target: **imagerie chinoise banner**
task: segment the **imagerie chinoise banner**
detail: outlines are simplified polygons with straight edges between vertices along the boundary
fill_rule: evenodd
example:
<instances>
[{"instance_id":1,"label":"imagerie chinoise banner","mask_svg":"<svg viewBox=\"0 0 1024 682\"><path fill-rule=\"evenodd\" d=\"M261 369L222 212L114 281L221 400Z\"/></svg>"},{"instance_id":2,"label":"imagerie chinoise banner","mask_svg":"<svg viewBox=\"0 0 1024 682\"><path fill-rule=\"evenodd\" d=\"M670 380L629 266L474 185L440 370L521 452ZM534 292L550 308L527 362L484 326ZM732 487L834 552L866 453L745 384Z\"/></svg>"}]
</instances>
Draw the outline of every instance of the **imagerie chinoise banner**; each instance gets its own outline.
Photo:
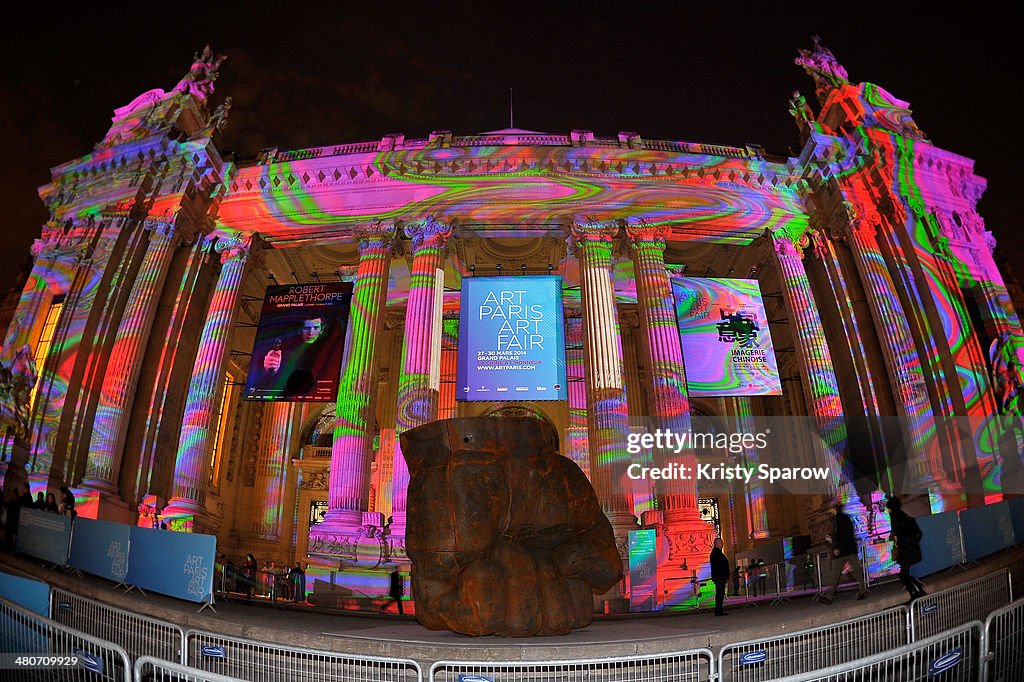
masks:
<instances>
[{"instance_id":1,"label":"imagerie chinoise banner","mask_svg":"<svg viewBox=\"0 0 1024 682\"><path fill-rule=\"evenodd\" d=\"M469 401L567 400L562 294L562 279L556 276L524 276L520 277L475 277L463 279L460 321L456 399Z\"/></svg>"},{"instance_id":2,"label":"imagerie chinoise banner","mask_svg":"<svg viewBox=\"0 0 1024 682\"><path fill-rule=\"evenodd\" d=\"M338 383L353 288L352 282L272 286L267 288L247 377L244 398L250 400L281 401L332 402L337 398Z\"/></svg>"},{"instance_id":3,"label":"imagerie chinoise banner","mask_svg":"<svg viewBox=\"0 0 1024 682\"><path fill-rule=\"evenodd\" d=\"M767 318L757 280L675 277L671 280L689 394L699 396L726 396L781 395L782 389Z\"/></svg>"}]
</instances>

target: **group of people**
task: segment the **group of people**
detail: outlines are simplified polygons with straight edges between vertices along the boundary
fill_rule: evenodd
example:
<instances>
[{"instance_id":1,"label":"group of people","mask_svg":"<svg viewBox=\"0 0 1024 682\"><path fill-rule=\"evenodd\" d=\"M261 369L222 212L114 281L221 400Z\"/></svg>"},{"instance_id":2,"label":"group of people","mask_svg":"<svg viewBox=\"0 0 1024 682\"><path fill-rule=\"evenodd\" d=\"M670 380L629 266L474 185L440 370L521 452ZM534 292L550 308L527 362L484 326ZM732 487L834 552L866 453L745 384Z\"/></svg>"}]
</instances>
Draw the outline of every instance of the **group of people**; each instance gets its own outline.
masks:
<instances>
[{"instance_id":1,"label":"group of people","mask_svg":"<svg viewBox=\"0 0 1024 682\"><path fill-rule=\"evenodd\" d=\"M843 572L850 572L858 584L857 600L866 598L869 594L864 579L864 572L857 553L857 542L853 520L844 512L841 500L835 499L832 504L834 514L832 534L825 537L830 541L831 569L829 580L830 588L821 598L822 603L831 604L835 597ZM926 595L923 584L911 574L911 567L922 560L921 542L923 534L914 518L902 510L902 502L893 496L887 502L891 525L890 540L894 542L894 560L900 567L899 578L909 594L911 601ZM730 571L730 564L722 550L722 538L716 538L710 555L711 577L715 587L715 616L724 616L724 602L726 589L731 576L733 583L733 595L738 596L741 571L740 565ZM763 560L756 559L748 566L747 573L753 596L763 595L767 576L767 567Z\"/></svg>"},{"instance_id":2,"label":"group of people","mask_svg":"<svg viewBox=\"0 0 1024 682\"><path fill-rule=\"evenodd\" d=\"M273 562L266 561L262 571L253 554L249 552L240 566L235 565L233 561L222 555L220 562L223 568L226 591L243 593L247 599L252 599L258 585L261 593L273 598L303 602L306 598L306 584L305 573L299 562L284 570L279 570Z\"/></svg>"},{"instance_id":3,"label":"group of people","mask_svg":"<svg viewBox=\"0 0 1024 682\"><path fill-rule=\"evenodd\" d=\"M68 515L72 517L76 516L74 495L67 486L60 487L61 500L59 504L55 494L51 492L38 492L35 498L32 497L29 486L14 487L8 494L7 499L3 501L2 510L4 515L3 524L6 544L10 549L14 548L21 516L21 509L33 509L51 513Z\"/></svg>"}]
</instances>

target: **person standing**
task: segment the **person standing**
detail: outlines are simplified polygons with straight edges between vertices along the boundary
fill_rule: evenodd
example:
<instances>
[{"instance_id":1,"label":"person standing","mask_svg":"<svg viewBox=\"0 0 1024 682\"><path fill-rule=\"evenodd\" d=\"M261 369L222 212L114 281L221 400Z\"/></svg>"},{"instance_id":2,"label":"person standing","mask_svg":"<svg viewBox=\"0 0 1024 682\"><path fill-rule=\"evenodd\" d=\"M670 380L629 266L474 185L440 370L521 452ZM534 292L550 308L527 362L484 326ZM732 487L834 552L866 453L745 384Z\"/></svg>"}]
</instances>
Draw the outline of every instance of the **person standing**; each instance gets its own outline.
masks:
<instances>
[{"instance_id":1,"label":"person standing","mask_svg":"<svg viewBox=\"0 0 1024 682\"><path fill-rule=\"evenodd\" d=\"M923 585L918 579L911 575L910 567L923 559L920 544L923 534L914 518L902 511L902 504L898 498L893 497L888 499L886 506L889 511L892 532L890 538L895 541L894 556L895 561L900 565L899 577L909 594L911 601L926 595Z\"/></svg>"},{"instance_id":2,"label":"person standing","mask_svg":"<svg viewBox=\"0 0 1024 682\"><path fill-rule=\"evenodd\" d=\"M298 561L290 571L290 575L293 585L293 599L297 602L305 602L306 598L306 590L305 573Z\"/></svg>"},{"instance_id":3,"label":"person standing","mask_svg":"<svg viewBox=\"0 0 1024 682\"><path fill-rule=\"evenodd\" d=\"M256 580L256 575L258 571L258 563L253 554L249 553L242 565L244 592L247 599L251 599L253 595L253 590Z\"/></svg>"},{"instance_id":4,"label":"person standing","mask_svg":"<svg viewBox=\"0 0 1024 682\"><path fill-rule=\"evenodd\" d=\"M738 597L740 592L741 572L741 567L737 564L733 572L732 577L732 597Z\"/></svg>"},{"instance_id":5,"label":"person standing","mask_svg":"<svg viewBox=\"0 0 1024 682\"><path fill-rule=\"evenodd\" d=\"M715 616L723 616L727 615L724 611L724 602L727 585L731 574L729 562L722 550L723 543L721 538L715 538L714 542L714 546L710 554L710 563L712 580L715 586Z\"/></svg>"},{"instance_id":6,"label":"person standing","mask_svg":"<svg viewBox=\"0 0 1024 682\"><path fill-rule=\"evenodd\" d=\"M822 599L822 603L831 604L834 598L845 567L849 564L849 571L853 576L859 586L858 600L866 598L868 594L863 577L863 569L858 557L856 536L852 520L843 511L842 501L837 498L833 502L833 511L835 512L832 554L831 588Z\"/></svg>"}]
</instances>

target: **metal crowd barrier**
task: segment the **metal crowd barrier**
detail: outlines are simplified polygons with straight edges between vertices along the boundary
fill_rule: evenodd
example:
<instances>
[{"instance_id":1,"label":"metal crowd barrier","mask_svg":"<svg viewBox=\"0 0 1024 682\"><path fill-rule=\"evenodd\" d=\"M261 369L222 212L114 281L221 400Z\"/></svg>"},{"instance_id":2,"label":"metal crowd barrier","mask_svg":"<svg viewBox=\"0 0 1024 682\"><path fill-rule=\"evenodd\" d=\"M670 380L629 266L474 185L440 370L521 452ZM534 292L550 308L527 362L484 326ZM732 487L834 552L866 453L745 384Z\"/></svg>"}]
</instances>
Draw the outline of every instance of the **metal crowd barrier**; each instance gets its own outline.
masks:
<instances>
[{"instance_id":1,"label":"metal crowd barrier","mask_svg":"<svg viewBox=\"0 0 1024 682\"><path fill-rule=\"evenodd\" d=\"M420 664L410 659L363 656L262 642L195 630L188 630L185 634L183 663L194 668L223 675L262 682L289 682L300 679L322 682L422 682L423 676Z\"/></svg>"},{"instance_id":2,"label":"metal crowd barrier","mask_svg":"<svg viewBox=\"0 0 1024 682\"><path fill-rule=\"evenodd\" d=\"M53 620L96 637L116 644L125 649L132 659L147 656L168 660L181 661L183 653L184 631L180 626L169 622L133 613L56 588L51 588L51 616Z\"/></svg>"},{"instance_id":3,"label":"metal crowd barrier","mask_svg":"<svg viewBox=\"0 0 1024 682\"><path fill-rule=\"evenodd\" d=\"M911 608L911 635L913 640L922 639L974 620L983 620L994 610L1010 602L1012 598L1009 573L1005 569L998 572L920 598L914 601Z\"/></svg>"},{"instance_id":4,"label":"metal crowd barrier","mask_svg":"<svg viewBox=\"0 0 1024 682\"><path fill-rule=\"evenodd\" d=\"M710 649L695 649L680 652L632 657L554 661L493 662L489 661L436 661L429 670L429 682L461 682L471 680L499 680L507 682L696 682L715 679L714 657Z\"/></svg>"},{"instance_id":5,"label":"metal crowd barrier","mask_svg":"<svg viewBox=\"0 0 1024 682\"><path fill-rule=\"evenodd\" d=\"M877 613L832 624L771 637L727 644L719 651L718 662L719 680L733 682L758 682L806 672L819 668L836 665L868 656L872 653L905 645L910 642L908 607L901 606Z\"/></svg>"},{"instance_id":6,"label":"metal crowd barrier","mask_svg":"<svg viewBox=\"0 0 1024 682\"><path fill-rule=\"evenodd\" d=\"M148 656L143 656L136 661L134 667L134 682L149 682L153 681L166 682L245 682L237 678L229 677L192 668L168 661Z\"/></svg>"},{"instance_id":7,"label":"metal crowd barrier","mask_svg":"<svg viewBox=\"0 0 1024 682\"><path fill-rule=\"evenodd\" d=\"M954 629L902 647L857 660L799 675L782 678L777 682L864 682L868 681L905 682L932 682L937 679L946 682L978 682L983 679L984 635L982 623L975 621Z\"/></svg>"},{"instance_id":8,"label":"metal crowd barrier","mask_svg":"<svg viewBox=\"0 0 1024 682\"><path fill-rule=\"evenodd\" d=\"M1024 679L1024 598L1001 608L989 614L985 622L985 630L987 677L988 682L1011 682Z\"/></svg>"},{"instance_id":9,"label":"metal crowd barrier","mask_svg":"<svg viewBox=\"0 0 1024 682\"><path fill-rule=\"evenodd\" d=\"M12 666L4 673L10 675L7 679L50 681L54 679L89 682L131 682L132 670L127 653L122 647L88 635L32 612L0 597L0 652L7 654L20 654L21 661L4 661Z\"/></svg>"}]
</instances>

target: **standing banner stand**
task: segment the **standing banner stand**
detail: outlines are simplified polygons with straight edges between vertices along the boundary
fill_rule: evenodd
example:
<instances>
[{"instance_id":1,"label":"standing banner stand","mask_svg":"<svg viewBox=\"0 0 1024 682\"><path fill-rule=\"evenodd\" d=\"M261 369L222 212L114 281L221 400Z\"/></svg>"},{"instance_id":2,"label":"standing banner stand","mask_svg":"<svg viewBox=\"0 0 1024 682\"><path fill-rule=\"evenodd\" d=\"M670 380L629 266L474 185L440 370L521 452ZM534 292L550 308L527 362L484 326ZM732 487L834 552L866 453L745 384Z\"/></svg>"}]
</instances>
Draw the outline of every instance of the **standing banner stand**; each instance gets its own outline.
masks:
<instances>
[{"instance_id":1,"label":"standing banner stand","mask_svg":"<svg viewBox=\"0 0 1024 682\"><path fill-rule=\"evenodd\" d=\"M159 593L202 604L200 612L207 608L214 610L213 577L216 554L216 536L132 527L130 531L131 554L125 582L140 591L144 588Z\"/></svg>"},{"instance_id":2,"label":"standing banner stand","mask_svg":"<svg viewBox=\"0 0 1024 682\"><path fill-rule=\"evenodd\" d=\"M22 508L20 513L16 546L16 551L52 563L54 568L67 566L72 532L72 521L70 517L34 509Z\"/></svg>"},{"instance_id":3,"label":"standing banner stand","mask_svg":"<svg viewBox=\"0 0 1024 682\"><path fill-rule=\"evenodd\" d=\"M117 583L114 589L121 587L129 587L125 581L128 569L131 525L79 517L75 522L70 551L69 565L75 569L105 578Z\"/></svg>"}]
</instances>

